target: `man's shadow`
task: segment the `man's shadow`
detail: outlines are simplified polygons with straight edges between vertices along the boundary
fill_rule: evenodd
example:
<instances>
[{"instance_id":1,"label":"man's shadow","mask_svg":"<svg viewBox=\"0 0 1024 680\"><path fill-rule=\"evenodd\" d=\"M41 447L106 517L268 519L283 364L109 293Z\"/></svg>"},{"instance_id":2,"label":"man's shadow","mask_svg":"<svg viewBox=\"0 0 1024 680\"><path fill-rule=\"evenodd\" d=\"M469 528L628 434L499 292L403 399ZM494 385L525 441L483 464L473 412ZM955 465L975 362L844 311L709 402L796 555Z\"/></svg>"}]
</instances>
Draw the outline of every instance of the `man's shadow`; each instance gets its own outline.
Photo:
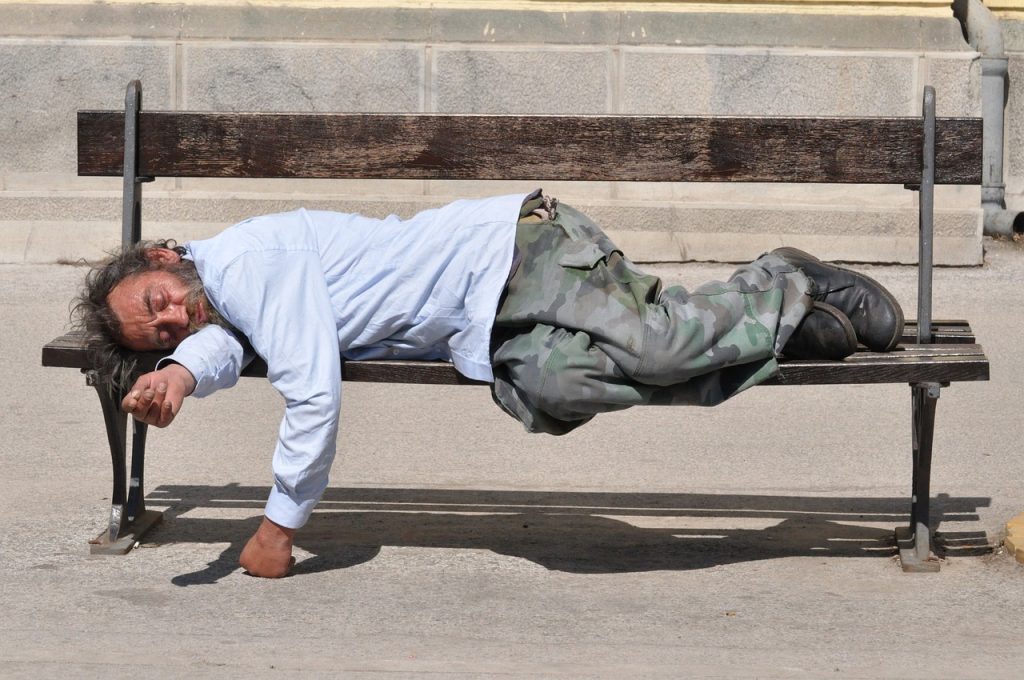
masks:
<instances>
[{"instance_id":1,"label":"man's shadow","mask_svg":"<svg viewBox=\"0 0 1024 680\"><path fill-rule=\"evenodd\" d=\"M297 537L296 547L313 555L295 565L293 576L350 567L374 559L384 546L487 550L532 561L548 569L585 574L701 569L731 563L796 556L864 557L889 558L896 553L891 527L907 522L906 498L839 498L713 494L635 493L602 493L364 488L329 488L313 516ZM237 570L240 552L260 521L266 488L230 486L161 486L150 495L150 502L170 505L163 525L149 537L155 543L229 543L228 547L202 570L174 577L173 582L182 586L212 583ZM934 527L941 521L977 521L977 508L987 506L991 499L941 496L932 502ZM943 533L936 551L977 555L990 550L985 532ZM244 520L190 517L190 510L212 507L252 508L254 516Z\"/></svg>"}]
</instances>

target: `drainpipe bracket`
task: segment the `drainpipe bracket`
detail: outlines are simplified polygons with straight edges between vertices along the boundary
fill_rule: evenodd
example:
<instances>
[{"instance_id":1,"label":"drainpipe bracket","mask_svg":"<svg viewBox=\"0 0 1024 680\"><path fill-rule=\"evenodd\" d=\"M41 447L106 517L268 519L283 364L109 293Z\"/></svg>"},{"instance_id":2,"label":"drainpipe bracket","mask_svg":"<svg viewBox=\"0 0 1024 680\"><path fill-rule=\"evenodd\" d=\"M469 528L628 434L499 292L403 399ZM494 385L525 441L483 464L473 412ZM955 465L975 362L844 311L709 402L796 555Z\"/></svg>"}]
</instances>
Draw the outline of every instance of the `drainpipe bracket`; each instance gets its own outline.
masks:
<instances>
[{"instance_id":1,"label":"drainpipe bracket","mask_svg":"<svg viewBox=\"0 0 1024 680\"><path fill-rule=\"evenodd\" d=\"M983 56L979 59L981 67L981 76L991 76L1006 77L1008 73L1008 57L1004 56L993 57L987 56Z\"/></svg>"},{"instance_id":2,"label":"drainpipe bracket","mask_svg":"<svg viewBox=\"0 0 1024 680\"><path fill-rule=\"evenodd\" d=\"M994 202L1003 204L1005 193L1005 184L999 183L1001 184L992 184L981 187L981 199L983 203L990 203Z\"/></svg>"}]
</instances>

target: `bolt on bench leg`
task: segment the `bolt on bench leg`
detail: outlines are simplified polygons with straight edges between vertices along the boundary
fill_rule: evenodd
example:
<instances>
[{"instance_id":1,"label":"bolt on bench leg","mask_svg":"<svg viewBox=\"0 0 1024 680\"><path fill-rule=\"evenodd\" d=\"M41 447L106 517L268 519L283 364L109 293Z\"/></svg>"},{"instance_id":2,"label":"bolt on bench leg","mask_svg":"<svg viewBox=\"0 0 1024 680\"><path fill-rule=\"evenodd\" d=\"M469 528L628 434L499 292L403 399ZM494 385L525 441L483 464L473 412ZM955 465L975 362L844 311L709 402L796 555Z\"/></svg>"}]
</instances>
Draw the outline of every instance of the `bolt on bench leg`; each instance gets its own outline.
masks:
<instances>
[{"instance_id":1,"label":"bolt on bench leg","mask_svg":"<svg viewBox=\"0 0 1024 680\"><path fill-rule=\"evenodd\" d=\"M896 529L896 537L902 567L905 572L937 572L940 567L938 560L931 553L931 536L929 499L932 450L936 407L940 392L940 384L926 383L911 386L912 392L913 464L912 499L910 526Z\"/></svg>"},{"instance_id":2,"label":"bolt on bench leg","mask_svg":"<svg viewBox=\"0 0 1024 680\"><path fill-rule=\"evenodd\" d=\"M113 483L110 512L107 529L89 543L91 554L125 554L156 524L162 520L162 513L145 509L143 479L145 439L148 426L133 419L131 475L130 483L126 478L127 415L119 407L124 395L118 392L111 392L90 370L87 374L87 383L96 388L103 414L112 461Z\"/></svg>"}]
</instances>

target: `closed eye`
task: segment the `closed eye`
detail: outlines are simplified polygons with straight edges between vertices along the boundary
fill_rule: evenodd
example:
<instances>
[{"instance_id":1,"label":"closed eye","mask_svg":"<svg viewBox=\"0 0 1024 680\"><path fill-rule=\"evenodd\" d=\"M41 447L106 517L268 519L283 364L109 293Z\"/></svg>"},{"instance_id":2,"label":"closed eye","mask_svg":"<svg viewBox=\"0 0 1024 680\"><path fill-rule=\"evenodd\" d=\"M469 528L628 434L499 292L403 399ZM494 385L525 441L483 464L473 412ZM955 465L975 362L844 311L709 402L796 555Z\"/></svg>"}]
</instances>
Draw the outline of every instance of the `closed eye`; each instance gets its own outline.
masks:
<instances>
[{"instance_id":1,"label":"closed eye","mask_svg":"<svg viewBox=\"0 0 1024 680\"><path fill-rule=\"evenodd\" d=\"M153 299L152 304L152 312L157 313L163 310L167 305L167 296L160 290Z\"/></svg>"},{"instance_id":2,"label":"closed eye","mask_svg":"<svg viewBox=\"0 0 1024 680\"><path fill-rule=\"evenodd\" d=\"M166 296L161 291L154 295L151 288L147 288L144 293L143 297L143 301L147 314L151 319L155 319L156 314L166 306ZM167 331L156 329L154 333L151 337L151 343L154 349L163 350L169 347L171 339L171 335Z\"/></svg>"}]
</instances>

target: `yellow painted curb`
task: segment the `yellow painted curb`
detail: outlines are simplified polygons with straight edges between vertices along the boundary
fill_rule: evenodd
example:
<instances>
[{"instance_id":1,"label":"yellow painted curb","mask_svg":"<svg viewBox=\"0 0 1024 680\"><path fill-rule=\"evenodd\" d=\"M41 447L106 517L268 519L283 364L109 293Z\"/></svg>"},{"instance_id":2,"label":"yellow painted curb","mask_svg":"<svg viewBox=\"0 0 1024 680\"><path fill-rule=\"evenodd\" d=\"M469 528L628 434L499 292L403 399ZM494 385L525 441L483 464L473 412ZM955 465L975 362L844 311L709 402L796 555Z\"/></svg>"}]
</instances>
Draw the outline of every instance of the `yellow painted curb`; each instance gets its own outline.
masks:
<instances>
[{"instance_id":1,"label":"yellow painted curb","mask_svg":"<svg viewBox=\"0 0 1024 680\"><path fill-rule=\"evenodd\" d=\"M1006 525L1007 535L1004 544L1006 550L1016 558L1018 562L1024 563L1024 512L1009 521Z\"/></svg>"}]
</instances>

